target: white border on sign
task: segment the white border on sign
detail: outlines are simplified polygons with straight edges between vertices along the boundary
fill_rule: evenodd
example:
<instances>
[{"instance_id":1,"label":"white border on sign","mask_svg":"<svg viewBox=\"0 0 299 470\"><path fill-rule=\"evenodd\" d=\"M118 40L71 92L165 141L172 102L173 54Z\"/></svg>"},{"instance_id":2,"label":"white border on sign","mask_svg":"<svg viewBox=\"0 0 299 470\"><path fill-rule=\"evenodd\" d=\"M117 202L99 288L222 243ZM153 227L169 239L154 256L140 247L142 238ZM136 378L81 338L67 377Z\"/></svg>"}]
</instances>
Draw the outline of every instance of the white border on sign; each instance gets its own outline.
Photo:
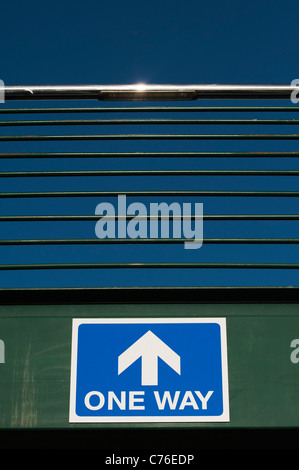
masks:
<instances>
[{"instance_id":1,"label":"white border on sign","mask_svg":"<svg viewBox=\"0 0 299 470\"><path fill-rule=\"evenodd\" d=\"M228 367L227 354L227 345L226 318L180 318L182 317L162 318L74 318L72 322L72 340L71 363L70 394L69 423L178 423L191 422L195 423L214 422L230 422L229 407ZM134 324L151 323L216 323L220 325L221 339L222 380L223 390L223 411L222 415L216 416L121 416L90 416L84 417L76 415L76 392L78 329L81 324L125 324L128 323Z\"/></svg>"}]
</instances>

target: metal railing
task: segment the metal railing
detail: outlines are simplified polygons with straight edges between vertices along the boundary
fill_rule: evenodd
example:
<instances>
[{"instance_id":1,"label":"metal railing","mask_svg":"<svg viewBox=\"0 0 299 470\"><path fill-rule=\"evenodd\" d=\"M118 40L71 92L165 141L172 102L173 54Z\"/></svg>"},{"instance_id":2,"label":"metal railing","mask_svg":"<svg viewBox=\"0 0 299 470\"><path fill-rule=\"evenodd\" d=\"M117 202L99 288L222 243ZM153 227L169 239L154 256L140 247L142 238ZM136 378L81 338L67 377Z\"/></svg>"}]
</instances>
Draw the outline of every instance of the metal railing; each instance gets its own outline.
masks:
<instances>
[{"instance_id":1,"label":"metal railing","mask_svg":"<svg viewBox=\"0 0 299 470\"><path fill-rule=\"evenodd\" d=\"M290 99L291 93L297 90L296 85L220 85L216 84L164 85L133 84L133 85L79 85L41 86L11 86L5 87L5 100L35 100L58 99L69 99L73 100L84 99L111 100L157 100L161 101L168 100L184 100L211 99Z\"/></svg>"},{"instance_id":2,"label":"metal railing","mask_svg":"<svg viewBox=\"0 0 299 470\"><path fill-rule=\"evenodd\" d=\"M0 182L10 178L112 177L172 177L194 176L299 177L299 169L225 169L145 169L115 169L115 159L132 159L157 158L167 161L182 158L197 161L205 158L262 159L276 159L291 158L296 164L299 151L175 151L133 151L105 151L98 152L65 152L61 151L49 152L10 152L0 153L0 161L14 159L19 161L53 159L108 159L113 169L87 170L13 170L0 172ZM95 86L14 86L5 88L5 100L125 100L138 101L142 100L159 101L222 99L289 99L296 87L271 85L156 85L99 85ZM272 134L230 133L217 134L193 133L160 133L152 134L136 133L114 134L1 135L0 142L123 141L275 141L290 141L299 140L299 134L287 133ZM54 126L58 129L65 126L110 126L114 127L155 126L196 126L244 126L298 126L299 119L256 119L202 119L177 118L119 119L96 119L0 120L0 128L37 127ZM20 185L18 191L0 191L0 199L57 198L115 197L122 195L137 197L213 197L230 198L234 197L251 198L299 197L299 190L155 190L109 190L86 191L78 190L22 191ZM13 115L77 113L113 114L134 113L258 113L298 113L299 107L293 106L189 106L109 107L64 107L0 108L0 116ZM40 263L0 264L0 271L71 269L162 269L166 268L183 269L292 269L299 269L299 263L289 263L181 262L146 262L142 262L51 263ZM0 239L0 246L80 245L151 244L179 244L189 240L185 238L109 238L105 239L93 238L25 239ZM203 221L299 221L299 214L203 214ZM1 224L6 222L93 221L99 220L99 216L87 214L71 215L9 215L1 214L0 219ZM248 238L206 237L202 244L246 245L261 244L294 245L299 244L299 238ZM146 221L152 216L145 216ZM127 215L128 220L134 217ZM116 219L122 216L117 214Z\"/></svg>"}]
</instances>

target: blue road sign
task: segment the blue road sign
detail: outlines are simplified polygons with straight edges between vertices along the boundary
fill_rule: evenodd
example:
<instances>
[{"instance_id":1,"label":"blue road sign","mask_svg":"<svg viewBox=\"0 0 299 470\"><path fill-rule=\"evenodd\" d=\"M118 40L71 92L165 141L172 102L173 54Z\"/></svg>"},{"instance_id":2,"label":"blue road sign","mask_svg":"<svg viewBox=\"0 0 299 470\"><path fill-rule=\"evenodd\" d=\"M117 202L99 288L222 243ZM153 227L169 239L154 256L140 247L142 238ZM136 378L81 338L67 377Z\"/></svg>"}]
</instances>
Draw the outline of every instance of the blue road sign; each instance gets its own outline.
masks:
<instances>
[{"instance_id":1,"label":"blue road sign","mask_svg":"<svg viewBox=\"0 0 299 470\"><path fill-rule=\"evenodd\" d=\"M226 335L226 318L102 318L100 319L73 319L70 406L70 422L192 422L224 422L229 420L228 373Z\"/></svg>"}]
</instances>

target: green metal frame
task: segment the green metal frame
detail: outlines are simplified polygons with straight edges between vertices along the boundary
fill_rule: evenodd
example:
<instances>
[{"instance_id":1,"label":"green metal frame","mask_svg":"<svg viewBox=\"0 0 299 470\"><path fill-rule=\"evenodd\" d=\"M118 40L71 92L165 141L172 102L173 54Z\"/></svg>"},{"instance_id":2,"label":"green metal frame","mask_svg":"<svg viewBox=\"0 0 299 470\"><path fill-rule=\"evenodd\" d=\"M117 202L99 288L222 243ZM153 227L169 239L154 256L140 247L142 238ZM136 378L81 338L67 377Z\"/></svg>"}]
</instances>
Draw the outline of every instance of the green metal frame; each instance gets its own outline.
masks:
<instances>
[{"instance_id":1,"label":"green metal frame","mask_svg":"<svg viewBox=\"0 0 299 470\"><path fill-rule=\"evenodd\" d=\"M7 338L7 362L18 350L24 354L19 356L13 372L15 379L22 378L13 390L6 386L15 398L20 413L14 419L24 420L14 427L0 429L0 448L97 448L101 441L100 450L102 454L117 448L121 452L125 449L143 450L148 448L149 441L152 449L169 449L172 453L208 449L271 449L296 448L299 434L299 426L281 424L281 420L287 419L296 420L293 404L287 402L286 397L296 395L297 385L296 378L296 364L273 363L259 353L270 352L267 347L274 345L289 358L289 342L296 333L294 325L299 307L299 288L116 288L110 289L94 288L70 289L0 289L1 330L19 340L11 347ZM148 316L214 315L221 313L228 318L229 367L231 423L214 425L188 426L174 424L169 426L123 425L119 427L108 425L67 425L67 412L69 369L71 318L78 316L138 316L142 313ZM260 388L259 381L271 392L271 397L261 397L262 402L247 419L253 422L250 426L240 426L238 415L243 413L237 402L249 405ZM41 418L45 422L42 427L34 427L35 412L34 403L40 408ZM283 409L277 409L272 418L277 424L267 421L267 407L280 404ZM59 410L64 409L64 427L55 421L57 414L53 407L53 400ZM264 410L265 416L260 417L265 426L255 425L253 415L258 416L258 410ZM262 336L265 327L269 327L268 339L264 336L264 347L260 335L254 335L262 327ZM255 355L249 355L247 363L242 364L244 351L248 352L257 347ZM9 399L5 406L8 411L14 410ZM284 380L280 368L281 364L288 376ZM240 360L231 352L238 347ZM48 357L46 369L42 358L46 353ZM277 339L281 335L284 341L277 345ZM290 326L283 332L282 323ZM288 374L292 369L295 375ZM46 425L45 418L50 422ZM243 395L245 401L239 398Z\"/></svg>"}]
</instances>

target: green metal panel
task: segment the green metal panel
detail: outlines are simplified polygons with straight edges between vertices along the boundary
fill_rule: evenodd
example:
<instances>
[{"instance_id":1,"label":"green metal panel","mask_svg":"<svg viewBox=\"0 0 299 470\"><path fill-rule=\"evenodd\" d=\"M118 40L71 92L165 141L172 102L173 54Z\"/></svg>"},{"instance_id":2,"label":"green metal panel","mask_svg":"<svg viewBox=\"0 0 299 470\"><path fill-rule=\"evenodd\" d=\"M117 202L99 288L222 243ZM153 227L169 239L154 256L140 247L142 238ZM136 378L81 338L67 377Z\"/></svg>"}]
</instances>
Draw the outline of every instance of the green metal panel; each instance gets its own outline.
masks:
<instances>
[{"instance_id":1,"label":"green metal panel","mask_svg":"<svg viewBox=\"0 0 299 470\"><path fill-rule=\"evenodd\" d=\"M299 337L299 303L257 303L149 304L125 304L39 305L0 305L0 338L5 344L5 362L0 364L0 429L22 429L34 428L38 429L109 428L155 427L172 428L218 428L299 427L299 365L296 361L296 348L291 347L291 342ZM191 423L138 424L69 424L69 407L72 318L133 317L185 317L225 317L227 321L227 331L230 419L229 423Z\"/></svg>"}]
</instances>

